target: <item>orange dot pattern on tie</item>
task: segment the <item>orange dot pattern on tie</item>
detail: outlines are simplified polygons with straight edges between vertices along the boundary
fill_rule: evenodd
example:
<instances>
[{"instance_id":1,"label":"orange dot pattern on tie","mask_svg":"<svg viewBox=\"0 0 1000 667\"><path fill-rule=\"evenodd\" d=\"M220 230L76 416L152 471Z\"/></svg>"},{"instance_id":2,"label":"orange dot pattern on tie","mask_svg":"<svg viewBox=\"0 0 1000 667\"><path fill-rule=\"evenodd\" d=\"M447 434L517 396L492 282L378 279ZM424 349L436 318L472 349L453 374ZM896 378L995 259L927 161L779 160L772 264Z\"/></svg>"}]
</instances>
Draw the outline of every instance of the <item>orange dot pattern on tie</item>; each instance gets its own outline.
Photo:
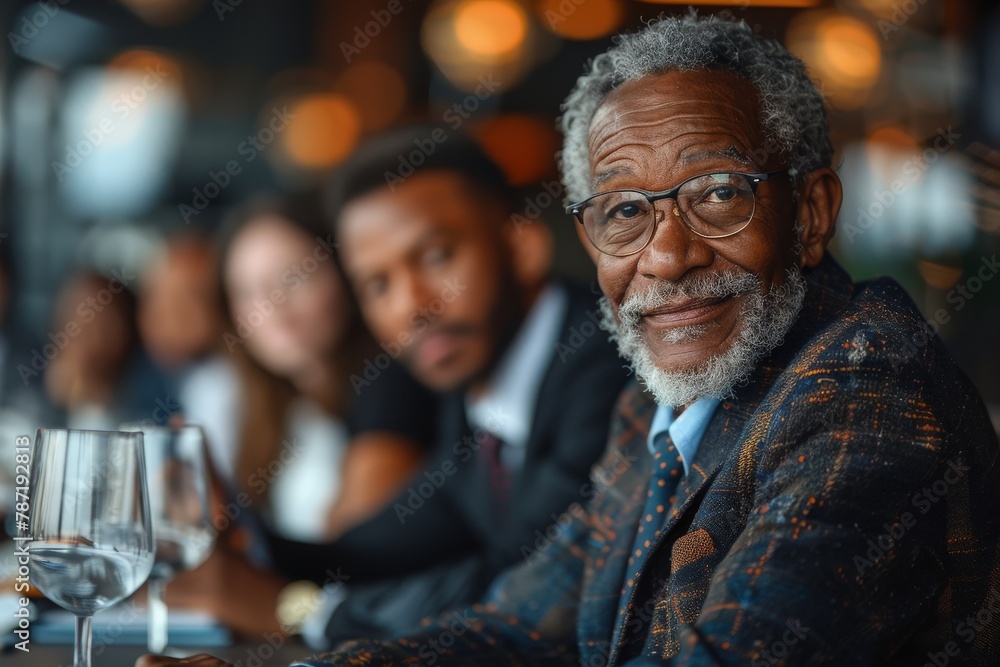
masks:
<instances>
[{"instance_id":1,"label":"orange dot pattern on tie","mask_svg":"<svg viewBox=\"0 0 1000 667\"><path fill-rule=\"evenodd\" d=\"M654 447L652 470L646 499L635 540L627 564L628 568L619 603L619 621L623 620L636 580L651 547L656 541L667 517L667 513L673 504L676 490L684 471L682 459L668 433L653 444Z\"/></svg>"}]
</instances>

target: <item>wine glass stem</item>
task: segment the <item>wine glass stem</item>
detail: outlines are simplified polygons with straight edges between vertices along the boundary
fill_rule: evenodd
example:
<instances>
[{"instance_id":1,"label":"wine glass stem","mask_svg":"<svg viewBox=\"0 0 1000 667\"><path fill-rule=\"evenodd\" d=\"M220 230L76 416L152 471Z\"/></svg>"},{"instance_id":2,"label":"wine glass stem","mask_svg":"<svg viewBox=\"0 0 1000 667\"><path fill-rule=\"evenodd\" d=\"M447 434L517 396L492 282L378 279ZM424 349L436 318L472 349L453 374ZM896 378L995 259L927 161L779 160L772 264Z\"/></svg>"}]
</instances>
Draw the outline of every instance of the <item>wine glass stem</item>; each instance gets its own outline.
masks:
<instances>
[{"instance_id":1,"label":"wine glass stem","mask_svg":"<svg viewBox=\"0 0 1000 667\"><path fill-rule=\"evenodd\" d=\"M166 580L156 577L148 579L148 648L151 653L162 654L166 649L168 638L168 608L165 601Z\"/></svg>"},{"instance_id":2,"label":"wine glass stem","mask_svg":"<svg viewBox=\"0 0 1000 667\"><path fill-rule=\"evenodd\" d=\"M89 616L77 616L75 626L74 667L91 667L92 618Z\"/></svg>"}]
</instances>

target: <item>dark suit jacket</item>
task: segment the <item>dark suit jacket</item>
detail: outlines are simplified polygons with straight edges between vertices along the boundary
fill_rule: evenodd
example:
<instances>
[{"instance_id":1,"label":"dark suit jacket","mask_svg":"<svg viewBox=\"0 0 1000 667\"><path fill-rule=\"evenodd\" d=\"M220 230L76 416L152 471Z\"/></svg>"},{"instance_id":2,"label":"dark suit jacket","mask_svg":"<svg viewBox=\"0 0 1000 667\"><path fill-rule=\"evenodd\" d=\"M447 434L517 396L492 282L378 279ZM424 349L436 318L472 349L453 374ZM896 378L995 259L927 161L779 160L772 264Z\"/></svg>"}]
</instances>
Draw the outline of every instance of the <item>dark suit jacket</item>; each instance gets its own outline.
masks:
<instances>
[{"instance_id":1,"label":"dark suit jacket","mask_svg":"<svg viewBox=\"0 0 1000 667\"><path fill-rule=\"evenodd\" d=\"M831 258L807 274L809 288L803 310L786 340L714 414L659 539L643 567L632 603L619 618L619 597L650 474L646 437L655 407L650 397L634 385L623 393L612 428L611 445L595 478L598 489L591 505L563 527L560 539L541 557L502 576L482 606L432 624L420 635L394 642L355 642L306 665L401 664L406 658L449 665L620 665L642 656L637 665L853 665L1000 665L1000 448L979 395L936 338L926 336L926 324L904 291L890 279L855 285Z\"/></svg>"},{"instance_id":2,"label":"dark suit jacket","mask_svg":"<svg viewBox=\"0 0 1000 667\"><path fill-rule=\"evenodd\" d=\"M346 534L334 544L316 546L275 540L275 554L282 570L297 578L310 578L320 582L336 579L354 585L367 581L404 577L462 558L466 587L437 606L474 601L501 569L530 557L544 530L571 502L585 502L590 469L605 450L612 408L628 378L628 370L598 324L597 294L581 285L563 284L568 296L568 307L551 361L541 383L522 467L514 477L507 521L498 526L488 473L477 455L476 433L466 423L463 396L459 393L444 398L439 424L439 446L424 472L379 516ZM396 579L388 589L391 594L396 585L407 585ZM379 634L375 627L365 634Z\"/></svg>"}]
</instances>

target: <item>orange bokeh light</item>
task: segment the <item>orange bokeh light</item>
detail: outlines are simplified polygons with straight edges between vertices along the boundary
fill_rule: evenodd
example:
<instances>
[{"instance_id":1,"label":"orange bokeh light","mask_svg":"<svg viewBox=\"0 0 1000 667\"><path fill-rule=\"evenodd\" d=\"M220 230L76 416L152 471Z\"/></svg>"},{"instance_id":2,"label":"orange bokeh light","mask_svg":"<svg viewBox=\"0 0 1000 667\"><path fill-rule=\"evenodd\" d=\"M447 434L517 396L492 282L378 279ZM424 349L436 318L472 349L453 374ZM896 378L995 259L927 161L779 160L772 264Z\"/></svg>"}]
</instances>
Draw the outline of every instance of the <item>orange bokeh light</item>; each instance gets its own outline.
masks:
<instances>
[{"instance_id":1,"label":"orange bokeh light","mask_svg":"<svg viewBox=\"0 0 1000 667\"><path fill-rule=\"evenodd\" d=\"M861 83L873 83L878 74L881 60L879 45L872 31L865 25L852 18L846 17L831 17L820 24L818 32L823 54L828 59L830 71L842 75L844 79Z\"/></svg>"},{"instance_id":2,"label":"orange bokeh light","mask_svg":"<svg viewBox=\"0 0 1000 667\"><path fill-rule=\"evenodd\" d=\"M497 117L485 122L477 128L475 134L489 155L500 165L514 186L531 185L554 174L555 164L554 154L559 149L559 138L551 121L532 116L511 114Z\"/></svg>"},{"instance_id":3,"label":"orange bokeh light","mask_svg":"<svg viewBox=\"0 0 1000 667\"><path fill-rule=\"evenodd\" d=\"M347 157L357 144L360 138L362 126L360 115L353 103L343 95L329 94L310 94L290 104L292 119L282 136L285 153L296 163L307 168L320 169L333 166Z\"/></svg>"},{"instance_id":4,"label":"orange bokeh light","mask_svg":"<svg viewBox=\"0 0 1000 667\"><path fill-rule=\"evenodd\" d=\"M588 0L581 4L568 0L540 0L537 5L537 13L542 24L546 26L554 33L565 38L577 40L587 40L599 38L609 34L619 27L625 14L621 0Z\"/></svg>"},{"instance_id":5,"label":"orange bokeh light","mask_svg":"<svg viewBox=\"0 0 1000 667\"><path fill-rule=\"evenodd\" d=\"M524 43L527 32L527 18L522 8L509 0L469 0L458 7L455 15L454 30L459 43L470 52L490 56L501 55L515 50Z\"/></svg>"},{"instance_id":6,"label":"orange bokeh light","mask_svg":"<svg viewBox=\"0 0 1000 667\"><path fill-rule=\"evenodd\" d=\"M872 27L857 19L831 10L817 10L799 14L793 18L788 28L787 43L790 51L802 58L832 106L842 109L857 109L864 105L881 72L882 62L881 48Z\"/></svg>"}]
</instances>

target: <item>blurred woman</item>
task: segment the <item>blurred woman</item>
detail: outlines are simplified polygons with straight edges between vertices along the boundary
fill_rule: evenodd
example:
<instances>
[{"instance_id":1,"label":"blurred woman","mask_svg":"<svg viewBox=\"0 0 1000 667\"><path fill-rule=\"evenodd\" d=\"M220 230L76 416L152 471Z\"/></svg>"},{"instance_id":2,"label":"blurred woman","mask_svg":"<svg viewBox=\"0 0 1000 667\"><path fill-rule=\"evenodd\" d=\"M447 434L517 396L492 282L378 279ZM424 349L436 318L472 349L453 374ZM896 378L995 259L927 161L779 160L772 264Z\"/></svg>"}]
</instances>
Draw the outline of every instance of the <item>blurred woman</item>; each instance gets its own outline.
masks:
<instances>
[{"instance_id":1,"label":"blurred woman","mask_svg":"<svg viewBox=\"0 0 1000 667\"><path fill-rule=\"evenodd\" d=\"M263 505L263 514L277 534L301 540L329 540L368 517L388 503L421 462L432 435L433 397L400 369L391 365L374 380L362 380L366 364L385 356L365 329L332 247L332 240L314 199L303 195L295 200L260 202L235 215L226 227L221 250L221 273L233 330L224 336L225 345L238 359L243 391L243 419L235 465L235 486Z\"/></svg>"},{"instance_id":2,"label":"blurred woman","mask_svg":"<svg viewBox=\"0 0 1000 667\"><path fill-rule=\"evenodd\" d=\"M136 300L129 287L118 276L106 277L93 271L85 271L69 279L59 291L53 314L53 328L50 336L53 352L44 374L45 389L52 404L64 412L66 427L82 429L113 430L123 421L166 422L173 408L168 390L162 377L155 369L139 345L136 327Z\"/></svg>"},{"instance_id":3,"label":"blurred woman","mask_svg":"<svg viewBox=\"0 0 1000 667\"><path fill-rule=\"evenodd\" d=\"M207 436L214 467L225 480L235 479L234 465L240 415L240 391L238 374L231 354L227 353L223 339L228 322L222 303L217 250L214 239L186 232L168 237L159 249L145 262L139 280L138 326L142 342L153 361L170 382L172 392L186 421L201 426Z\"/></svg>"}]
</instances>

